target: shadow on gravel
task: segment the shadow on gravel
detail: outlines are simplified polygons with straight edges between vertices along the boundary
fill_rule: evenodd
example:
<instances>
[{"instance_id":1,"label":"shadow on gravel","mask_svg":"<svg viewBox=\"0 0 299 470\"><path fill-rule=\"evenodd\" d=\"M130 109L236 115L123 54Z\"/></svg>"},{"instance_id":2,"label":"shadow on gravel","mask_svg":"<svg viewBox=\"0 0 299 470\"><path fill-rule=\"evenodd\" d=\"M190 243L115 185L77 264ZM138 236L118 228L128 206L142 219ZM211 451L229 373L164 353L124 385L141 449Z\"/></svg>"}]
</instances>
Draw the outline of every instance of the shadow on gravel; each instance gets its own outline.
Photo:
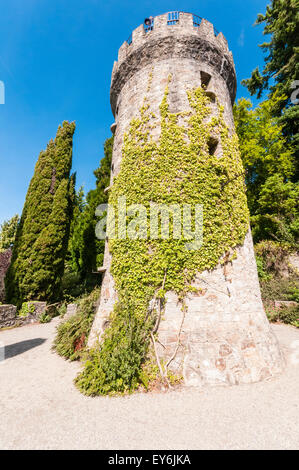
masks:
<instances>
[{"instance_id":1,"label":"shadow on gravel","mask_svg":"<svg viewBox=\"0 0 299 470\"><path fill-rule=\"evenodd\" d=\"M27 340L23 341L6 346L4 346L4 358L5 360L13 357L23 353L42 344L46 341L46 339L40 338L33 338L35 339Z\"/></svg>"}]
</instances>

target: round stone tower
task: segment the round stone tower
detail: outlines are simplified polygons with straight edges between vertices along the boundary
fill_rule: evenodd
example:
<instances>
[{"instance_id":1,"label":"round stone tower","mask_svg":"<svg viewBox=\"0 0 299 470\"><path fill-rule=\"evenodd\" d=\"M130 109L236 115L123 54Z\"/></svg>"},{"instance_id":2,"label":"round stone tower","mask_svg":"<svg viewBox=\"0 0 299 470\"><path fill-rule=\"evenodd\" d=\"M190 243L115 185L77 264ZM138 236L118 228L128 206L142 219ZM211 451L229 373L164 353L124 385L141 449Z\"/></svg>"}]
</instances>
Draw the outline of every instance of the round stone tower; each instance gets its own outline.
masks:
<instances>
[{"instance_id":1,"label":"round stone tower","mask_svg":"<svg viewBox=\"0 0 299 470\"><path fill-rule=\"evenodd\" d=\"M224 264L220 262L214 269L198 273L193 281L194 290L186 296L186 309L183 317L177 295L171 291L166 292L165 309L159 325L156 347L158 356L173 371L181 375L186 385L199 386L209 384L233 384L254 382L268 378L282 371L283 361L277 342L263 310L251 235L249 229L243 244L237 247L235 258ZM118 58L113 67L111 85L111 105L115 120L110 129L115 134L111 173L111 187L121 168L124 137L132 119L138 115L146 93L150 111L156 115L160 113L160 106L167 84L169 89L167 98L170 112L179 113L191 111L186 90L201 87L210 98L213 115L213 103L223 106L223 118L232 136L234 129L232 106L236 96L236 77L233 58L223 34L216 31L211 23L193 14L181 12L171 12L149 19L146 25L141 25L133 31L131 36L119 49ZM110 272L111 256L106 242L103 271L103 280L100 304L89 339L90 348L100 339L109 322L109 317L117 298L113 277ZM217 136L210 139L210 151L221 158L221 141ZM159 140L159 127L153 127L151 132L153 140Z\"/></svg>"}]
</instances>

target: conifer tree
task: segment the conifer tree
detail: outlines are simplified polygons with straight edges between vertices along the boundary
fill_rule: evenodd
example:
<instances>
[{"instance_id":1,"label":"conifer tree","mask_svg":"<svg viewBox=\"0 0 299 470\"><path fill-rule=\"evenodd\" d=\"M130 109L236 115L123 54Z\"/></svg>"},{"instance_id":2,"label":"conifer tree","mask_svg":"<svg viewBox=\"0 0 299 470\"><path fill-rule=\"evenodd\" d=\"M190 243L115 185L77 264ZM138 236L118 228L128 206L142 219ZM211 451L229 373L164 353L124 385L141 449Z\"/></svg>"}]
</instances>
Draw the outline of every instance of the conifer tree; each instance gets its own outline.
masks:
<instances>
[{"instance_id":1,"label":"conifer tree","mask_svg":"<svg viewBox=\"0 0 299 470\"><path fill-rule=\"evenodd\" d=\"M38 159L33 177L30 183L15 240L11 264L6 276L6 294L7 300L14 304L21 305L23 301L32 300L41 300L52 301L59 298L60 292L60 284L63 273L74 200L75 175L69 177L72 164L72 146L75 124L65 121L62 126L59 126L55 140L48 143L46 150L41 152Z\"/></svg>"}]
</instances>

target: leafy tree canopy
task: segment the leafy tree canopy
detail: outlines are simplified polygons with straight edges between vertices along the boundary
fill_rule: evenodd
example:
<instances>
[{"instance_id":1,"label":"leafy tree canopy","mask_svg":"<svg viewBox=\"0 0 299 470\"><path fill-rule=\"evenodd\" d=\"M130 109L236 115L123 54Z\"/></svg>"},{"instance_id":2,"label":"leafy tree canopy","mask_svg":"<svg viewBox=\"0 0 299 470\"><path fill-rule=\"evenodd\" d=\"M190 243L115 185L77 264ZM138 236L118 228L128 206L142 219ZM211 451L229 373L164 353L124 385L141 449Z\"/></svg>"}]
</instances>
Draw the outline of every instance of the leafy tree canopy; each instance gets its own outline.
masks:
<instances>
[{"instance_id":1,"label":"leafy tree canopy","mask_svg":"<svg viewBox=\"0 0 299 470\"><path fill-rule=\"evenodd\" d=\"M254 109L250 100L240 99L234 107L234 116L243 164L245 168L248 204L250 211L254 238L256 242L262 239L273 239L294 244L298 236L298 216L296 195L298 191L298 184L290 182L295 170L294 152L282 132L283 125L278 118L273 116L273 109L285 98L275 92L272 97L262 103Z\"/></svg>"},{"instance_id":2,"label":"leafy tree canopy","mask_svg":"<svg viewBox=\"0 0 299 470\"><path fill-rule=\"evenodd\" d=\"M11 219L4 221L0 228L0 252L2 252L13 246L15 239L17 228L19 221L19 215L15 214Z\"/></svg>"},{"instance_id":3,"label":"leafy tree canopy","mask_svg":"<svg viewBox=\"0 0 299 470\"><path fill-rule=\"evenodd\" d=\"M267 7L265 14L259 14L255 24L264 24L264 35L270 35L269 40L260 45L261 48L265 54L265 66L261 72L258 67L252 72L251 78L242 81L252 95L256 94L259 99L264 90L269 90L271 99L275 95L283 99L276 101L276 106L272 108L273 115L280 117L284 126L283 131L288 140L293 145L298 161L299 157L299 131L298 127L299 117L299 105L291 102L291 96L294 91L294 87L299 88L294 82L299 79L299 0L272 0ZM297 178L299 169L297 161Z\"/></svg>"}]
</instances>

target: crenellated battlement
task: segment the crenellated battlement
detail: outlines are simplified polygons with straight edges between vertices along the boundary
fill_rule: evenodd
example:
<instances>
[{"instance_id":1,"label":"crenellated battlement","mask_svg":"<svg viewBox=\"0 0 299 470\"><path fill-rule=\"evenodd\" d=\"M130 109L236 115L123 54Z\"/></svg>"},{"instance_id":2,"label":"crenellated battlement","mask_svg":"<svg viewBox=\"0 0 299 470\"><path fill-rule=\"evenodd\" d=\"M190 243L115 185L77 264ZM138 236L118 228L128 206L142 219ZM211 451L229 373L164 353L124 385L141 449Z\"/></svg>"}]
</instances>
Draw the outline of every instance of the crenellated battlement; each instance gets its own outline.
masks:
<instances>
[{"instance_id":1,"label":"crenellated battlement","mask_svg":"<svg viewBox=\"0 0 299 470\"><path fill-rule=\"evenodd\" d=\"M147 27L143 24L134 29L129 38L123 43L118 52L118 60L117 65L119 65L135 50L142 46L148 41L157 38L161 38L172 35L177 36L183 36L190 35L203 38L208 41L221 50L224 54L228 54L233 61L232 55L229 50L227 41L223 34L218 32L210 22L203 18L191 13L181 12L169 12L152 18L152 23L150 27ZM177 19L170 19L174 17Z\"/></svg>"},{"instance_id":2,"label":"crenellated battlement","mask_svg":"<svg viewBox=\"0 0 299 470\"><path fill-rule=\"evenodd\" d=\"M217 31L211 22L191 13L181 12L169 12L150 19L148 26L143 24L134 29L129 38L123 43L118 52L118 61L114 63L111 82L111 107L114 114L117 97L124 83L136 72L150 62L175 57L184 58L192 58L196 60L202 60L215 69L215 73L219 74L226 82L233 102L235 98L236 88L236 80L233 56L229 50L227 41L222 33Z\"/></svg>"}]
</instances>

